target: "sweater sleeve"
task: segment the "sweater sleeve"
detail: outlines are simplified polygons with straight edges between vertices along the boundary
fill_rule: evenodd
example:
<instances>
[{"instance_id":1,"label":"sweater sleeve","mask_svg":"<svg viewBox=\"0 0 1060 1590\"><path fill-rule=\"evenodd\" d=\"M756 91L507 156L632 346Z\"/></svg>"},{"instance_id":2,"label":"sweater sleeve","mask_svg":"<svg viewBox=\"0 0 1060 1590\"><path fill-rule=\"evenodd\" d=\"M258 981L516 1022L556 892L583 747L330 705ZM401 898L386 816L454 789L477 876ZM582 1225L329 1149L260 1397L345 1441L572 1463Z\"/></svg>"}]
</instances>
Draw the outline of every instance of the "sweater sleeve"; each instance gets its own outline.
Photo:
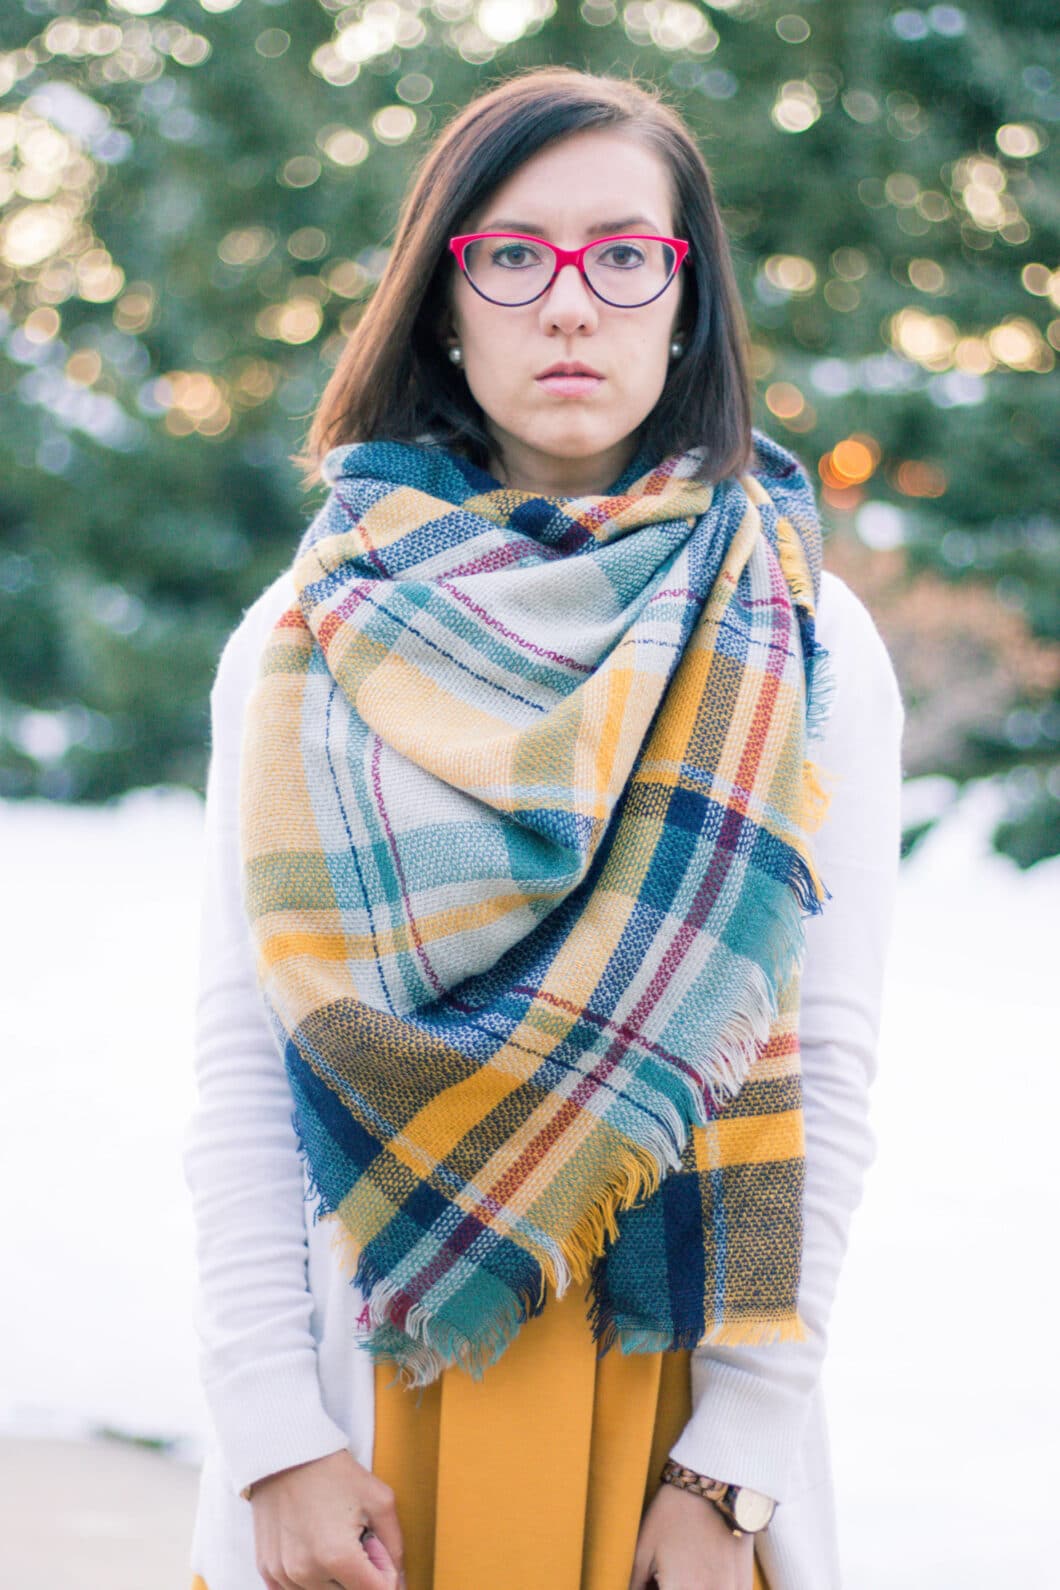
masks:
<instances>
[{"instance_id":1,"label":"sweater sleeve","mask_svg":"<svg viewBox=\"0 0 1060 1590\"><path fill-rule=\"evenodd\" d=\"M861 1198L864 1175L875 1154L875 1139L869 1123L869 1088L874 1077L884 969L895 896L900 848L901 742L905 712L890 657L867 609L838 576L824 572L818 614L820 640L829 652L835 692L823 735L809 743L809 756L831 777L832 803L816 839L817 866L832 896L820 914L807 919L799 1021L805 1137L804 1236L798 1301L809 1339L750 1348L699 1346L692 1352L692 1416L669 1453L675 1460L699 1473L754 1488L782 1503L790 1494L799 1442L826 1351L828 1322L853 1212Z\"/></svg>"},{"instance_id":2,"label":"sweater sleeve","mask_svg":"<svg viewBox=\"0 0 1060 1590\"><path fill-rule=\"evenodd\" d=\"M242 903L238 834L239 764L244 713L264 637L286 602L277 581L248 610L223 650L211 694L211 748L205 810L199 972L195 1027L196 1104L184 1128L183 1168L192 1203L197 1265L194 1323L199 1344L199 1373L222 1457L238 1493L258 1478L346 1447L348 1437L327 1413L321 1396L309 1293L302 1166L290 1117L293 1105L283 1064L257 984L251 936Z\"/></svg>"}]
</instances>

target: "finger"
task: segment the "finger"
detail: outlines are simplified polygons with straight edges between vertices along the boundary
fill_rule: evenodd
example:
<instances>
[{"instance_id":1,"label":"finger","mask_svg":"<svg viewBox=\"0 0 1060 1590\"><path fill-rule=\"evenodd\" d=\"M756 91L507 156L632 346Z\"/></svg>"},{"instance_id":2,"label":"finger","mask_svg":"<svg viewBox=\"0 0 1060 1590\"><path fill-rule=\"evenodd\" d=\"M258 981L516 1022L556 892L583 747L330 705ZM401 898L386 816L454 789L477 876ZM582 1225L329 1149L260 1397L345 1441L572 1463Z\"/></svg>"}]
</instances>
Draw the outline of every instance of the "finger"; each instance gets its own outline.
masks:
<instances>
[{"instance_id":1,"label":"finger","mask_svg":"<svg viewBox=\"0 0 1060 1590\"><path fill-rule=\"evenodd\" d=\"M362 1549L374 1567L384 1573L396 1577L396 1566L384 1542L376 1532L369 1530L361 1537L360 1544Z\"/></svg>"},{"instance_id":2,"label":"finger","mask_svg":"<svg viewBox=\"0 0 1060 1590\"><path fill-rule=\"evenodd\" d=\"M362 1540L362 1545L377 1572L381 1574L386 1590L406 1590L406 1579L402 1564L394 1560L379 1537L373 1533Z\"/></svg>"},{"instance_id":3,"label":"finger","mask_svg":"<svg viewBox=\"0 0 1060 1590\"><path fill-rule=\"evenodd\" d=\"M650 1552L638 1551L635 1556L632 1573L629 1583L629 1590L649 1590L653 1581L653 1564Z\"/></svg>"},{"instance_id":4,"label":"finger","mask_svg":"<svg viewBox=\"0 0 1060 1590\"><path fill-rule=\"evenodd\" d=\"M396 1582L400 1583L404 1576L404 1547L402 1533L395 1508L380 1507L374 1510L368 1534L362 1537L361 1545L375 1566L391 1572ZM380 1553L383 1561L376 1561Z\"/></svg>"},{"instance_id":5,"label":"finger","mask_svg":"<svg viewBox=\"0 0 1060 1590\"><path fill-rule=\"evenodd\" d=\"M319 1577L306 1578L303 1584L300 1580L298 1590L397 1590L398 1580L396 1571L387 1557L385 1566L378 1566L385 1561L377 1543L375 1559L365 1549L369 1543L365 1538L356 1547L320 1570Z\"/></svg>"},{"instance_id":6,"label":"finger","mask_svg":"<svg viewBox=\"0 0 1060 1590\"><path fill-rule=\"evenodd\" d=\"M383 1590L375 1578L369 1579L362 1576L371 1570L365 1566L349 1564L341 1567L337 1566L321 1568L318 1573L301 1576L292 1584L292 1590Z\"/></svg>"},{"instance_id":7,"label":"finger","mask_svg":"<svg viewBox=\"0 0 1060 1590\"><path fill-rule=\"evenodd\" d=\"M343 1560L330 1562L307 1556L303 1562L289 1566L286 1576L277 1581L282 1590L384 1590L384 1586L378 1584L375 1578L367 1578L363 1575L374 1573L361 1554L357 1553L358 1561L353 1561L353 1554L347 1554Z\"/></svg>"},{"instance_id":8,"label":"finger","mask_svg":"<svg viewBox=\"0 0 1060 1590\"><path fill-rule=\"evenodd\" d=\"M277 1576L259 1566L258 1571L266 1590L299 1590L298 1586L284 1574Z\"/></svg>"},{"instance_id":9,"label":"finger","mask_svg":"<svg viewBox=\"0 0 1060 1590\"><path fill-rule=\"evenodd\" d=\"M280 1578L275 1581L275 1590L398 1590L398 1572L374 1535L367 1535L360 1540L347 1543L346 1548L319 1554L309 1551L285 1563ZM267 1582L270 1590L273 1584L271 1580Z\"/></svg>"}]
</instances>

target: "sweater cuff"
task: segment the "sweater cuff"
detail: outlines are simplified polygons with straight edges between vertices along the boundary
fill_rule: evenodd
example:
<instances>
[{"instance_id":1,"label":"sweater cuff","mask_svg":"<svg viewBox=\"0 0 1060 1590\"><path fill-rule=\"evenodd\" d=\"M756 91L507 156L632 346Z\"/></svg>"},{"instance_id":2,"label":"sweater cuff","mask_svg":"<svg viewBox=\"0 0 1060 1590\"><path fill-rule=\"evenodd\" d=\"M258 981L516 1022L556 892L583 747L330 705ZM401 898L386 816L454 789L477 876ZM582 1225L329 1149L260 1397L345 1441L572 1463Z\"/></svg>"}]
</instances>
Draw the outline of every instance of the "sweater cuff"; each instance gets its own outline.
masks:
<instances>
[{"instance_id":1,"label":"sweater cuff","mask_svg":"<svg viewBox=\"0 0 1060 1590\"><path fill-rule=\"evenodd\" d=\"M235 1492L242 1497L253 1483L283 1469L314 1460L349 1446L348 1434L327 1414L322 1401L315 1352L311 1348L238 1371L219 1382L204 1381L204 1388L221 1454Z\"/></svg>"},{"instance_id":2,"label":"sweater cuff","mask_svg":"<svg viewBox=\"0 0 1060 1590\"><path fill-rule=\"evenodd\" d=\"M781 1503L789 1493L792 1470L809 1409L808 1399L800 1392L728 1365L693 1357L691 1364L693 1412L669 1454L676 1462L700 1474L732 1484L745 1485Z\"/></svg>"}]
</instances>

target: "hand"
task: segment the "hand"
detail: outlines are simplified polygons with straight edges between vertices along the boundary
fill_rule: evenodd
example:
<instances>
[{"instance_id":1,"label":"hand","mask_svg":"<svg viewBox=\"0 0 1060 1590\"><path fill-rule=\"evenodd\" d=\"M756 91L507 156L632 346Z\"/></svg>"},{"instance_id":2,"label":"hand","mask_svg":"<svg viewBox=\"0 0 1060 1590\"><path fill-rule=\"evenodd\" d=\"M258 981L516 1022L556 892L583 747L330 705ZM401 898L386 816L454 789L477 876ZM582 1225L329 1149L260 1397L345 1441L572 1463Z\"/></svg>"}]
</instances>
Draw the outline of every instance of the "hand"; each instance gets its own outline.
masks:
<instances>
[{"instance_id":1,"label":"hand","mask_svg":"<svg viewBox=\"0 0 1060 1590\"><path fill-rule=\"evenodd\" d=\"M254 1483L251 1493L257 1569L269 1590L404 1590L403 1547L393 1490L344 1450L274 1473ZM361 1538L366 1525L374 1532Z\"/></svg>"},{"instance_id":2,"label":"hand","mask_svg":"<svg viewBox=\"0 0 1060 1590\"><path fill-rule=\"evenodd\" d=\"M653 1577L659 1590L752 1590L754 1537L747 1534L736 1537L712 1503L697 1494L663 1482L645 1512L641 1522L629 1590L648 1590Z\"/></svg>"}]
</instances>

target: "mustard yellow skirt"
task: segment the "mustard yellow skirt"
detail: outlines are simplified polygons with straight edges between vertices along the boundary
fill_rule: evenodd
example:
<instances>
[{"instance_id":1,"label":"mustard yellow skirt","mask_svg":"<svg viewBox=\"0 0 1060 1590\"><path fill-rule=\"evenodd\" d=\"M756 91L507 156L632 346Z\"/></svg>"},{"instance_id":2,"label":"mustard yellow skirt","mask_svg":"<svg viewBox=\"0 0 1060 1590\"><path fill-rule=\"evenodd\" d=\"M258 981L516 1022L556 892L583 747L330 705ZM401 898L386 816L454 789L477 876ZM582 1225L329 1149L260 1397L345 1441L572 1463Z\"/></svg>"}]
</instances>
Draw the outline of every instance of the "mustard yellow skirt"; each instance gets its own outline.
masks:
<instances>
[{"instance_id":1,"label":"mustard yellow skirt","mask_svg":"<svg viewBox=\"0 0 1060 1590\"><path fill-rule=\"evenodd\" d=\"M623 1355L616 1347L598 1362L587 1318L586 1288L573 1284L559 1301L550 1290L544 1311L523 1326L513 1343L479 1381L454 1368L424 1389L402 1387L393 1363L376 1363L373 1472L394 1489L402 1533L408 1590L547 1590L628 1590L642 1513L659 1486L659 1470L691 1412L690 1352ZM753 1590L769 1590L756 1559ZM191 1590L209 1590L200 1577Z\"/></svg>"}]
</instances>

